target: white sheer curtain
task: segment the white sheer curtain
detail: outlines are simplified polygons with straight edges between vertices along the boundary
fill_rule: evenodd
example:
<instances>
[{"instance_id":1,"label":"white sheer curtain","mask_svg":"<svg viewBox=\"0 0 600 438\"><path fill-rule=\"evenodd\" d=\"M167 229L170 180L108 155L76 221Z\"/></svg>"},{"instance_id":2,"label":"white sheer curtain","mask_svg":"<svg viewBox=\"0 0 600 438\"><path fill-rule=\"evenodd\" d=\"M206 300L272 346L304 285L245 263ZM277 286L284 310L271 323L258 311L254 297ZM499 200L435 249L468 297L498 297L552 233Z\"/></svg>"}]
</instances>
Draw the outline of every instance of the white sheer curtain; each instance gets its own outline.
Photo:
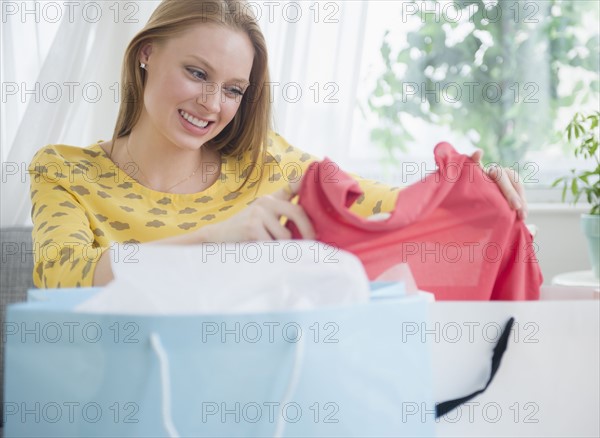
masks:
<instances>
[{"instance_id":1,"label":"white sheer curtain","mask_svg":"<svg viewBox=\"0 0 600 438\"><path fill-rule=\"evenodd\" d=\"M3 4L2 49L2 157L1 226L22 225L30 222L29 178L27 174L27 166L38 149L50 142L86 146L96 140L108 138L112 133L118 107L117 85L119 81L122 58L126 44L147 19L157 2L139 2L134 10L117 9L111 2L80 2L69 12L64 3L54 2L55 7L49 9L48 2L12 2L16 7L9 16Z\"/></svg>"},{"instance_id":2,"label":"white sheer curtain","mask_svg":"<svg viewBox=\"0 0 600 438\"><path fill-rule=\"evenodd\" d=\"M129 2L81 2L73 8L72 20L64 3L50 2L63 9L54 10L45 2L24 2L9 2L19 9L3 10L2 37L2 151L1 226L30 224L29 180L25 170L35 152L48 143L58 143L85 146L100 139L107 139L112 133L118 107L117 87L124 50L131 37L142 27L159 1ZM257 13L269 47L276 130L296 146L317 155L327 155L343 163L347 154L359 77L359 67L368 5L366 1L344 1L288 2L249 1L250 5ZM56 23L57 11L64 16ZM99 19L96 4L101 7Z\"/></svg>"},{"instance_id":3,"label":"white sheer curtain","mask_svg":"<svg viewBox=\"0 0 600 438\"><path fill-rule=\"evenodd\" d=\"M269 48L272 86L274 94L275 129L292 144L308 152L322 156L326 155L338 161L344 161L349 151L353 113L355 108L368 5L368 1L304 1L300 2L281 2L280 6L273 6L270 11L265 4L276 2L257 2L262 13L261 22Z\"/></svg>"}]
</instances>

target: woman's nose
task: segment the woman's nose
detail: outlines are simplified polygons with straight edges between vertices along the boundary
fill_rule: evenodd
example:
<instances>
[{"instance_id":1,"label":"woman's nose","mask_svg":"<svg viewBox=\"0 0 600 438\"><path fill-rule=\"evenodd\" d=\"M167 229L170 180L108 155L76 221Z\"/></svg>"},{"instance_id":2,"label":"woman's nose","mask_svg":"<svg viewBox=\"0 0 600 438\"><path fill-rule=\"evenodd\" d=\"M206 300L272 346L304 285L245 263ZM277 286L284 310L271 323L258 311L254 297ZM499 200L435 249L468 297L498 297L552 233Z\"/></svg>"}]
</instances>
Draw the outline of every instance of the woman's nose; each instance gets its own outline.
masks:
<instances>
[{"instance_id":1,"label":"woman's nose","mask_svg":"<svg viewBox=\"0 0 600 438\"><path fill-rule=\"evenodd\" d=\"M202 89L197 99L197 103L198 103L205 107L208 112L213 113L219 113L220 111L221 90L219 84L212 82L204 83Z\"/></svg>"}]
</instances>

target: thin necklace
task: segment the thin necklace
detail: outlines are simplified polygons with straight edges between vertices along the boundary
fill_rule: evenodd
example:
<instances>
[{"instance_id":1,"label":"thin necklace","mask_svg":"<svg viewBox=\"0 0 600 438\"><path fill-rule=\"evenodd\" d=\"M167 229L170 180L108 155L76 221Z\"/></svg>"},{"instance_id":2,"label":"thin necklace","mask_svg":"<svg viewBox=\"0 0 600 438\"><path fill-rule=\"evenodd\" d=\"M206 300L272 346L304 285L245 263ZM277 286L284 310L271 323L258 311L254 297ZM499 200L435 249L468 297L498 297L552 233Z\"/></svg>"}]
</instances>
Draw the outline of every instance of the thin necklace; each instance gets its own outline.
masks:
<instances>
[{"instance_id":1,"label":"thin necklace","mask_svg":"<svg viewBox=\"0 0 600 438\"><path fill-rule=\"evenodd\" d=\"M126 144L126 151L128 155L132 161L140 172L146 181L150 181L149 179L135 160L132 155L129 149L129 144L130 136ZM202 165L202 160L200 165L188 176L184 179L171 186L164 191L169 192L174 188L188 180L194 176L200 169ZM135 178L139 182L139 178Z\"/></svg>"}]
</instances>

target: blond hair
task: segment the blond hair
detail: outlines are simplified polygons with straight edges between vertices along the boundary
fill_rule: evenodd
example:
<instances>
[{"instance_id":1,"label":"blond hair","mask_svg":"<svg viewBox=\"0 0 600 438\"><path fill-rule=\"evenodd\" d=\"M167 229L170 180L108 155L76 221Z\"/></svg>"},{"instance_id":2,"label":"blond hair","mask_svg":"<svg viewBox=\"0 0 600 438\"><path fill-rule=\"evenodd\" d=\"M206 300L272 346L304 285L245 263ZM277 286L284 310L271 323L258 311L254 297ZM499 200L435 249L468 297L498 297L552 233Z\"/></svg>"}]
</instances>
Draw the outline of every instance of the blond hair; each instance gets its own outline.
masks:
<instances>
[{"instance_id":1,"label":"blond hair","mask_svg":"<svg viewBox=\"0 0 600 438\"><path fill-rule=\"evenodd\" d=\"M258 163L264 161L267 136L271 126L271 99L269 85L268 57L266 43L257 21L245 0L163 0L152 14L149 20L142 30L138 32L129 44L125 52L121 76L122 98L112 140L113 148L117 138L128 135L138 121L142 112L146 71L139 67L139 57L141 49L150 42L161 43L186 31L195 25L207 23L221 25L246 34L250 40L254 50L254 58L249 80L250 84L243 96L239 109L231 122L213 139L206 143L203 147L207 146L226 155L240 156L249 153L251 164L246 177L240 188L244 186ZM260 173L263 166L258 165Z\"/></svg>"}]
</instances>

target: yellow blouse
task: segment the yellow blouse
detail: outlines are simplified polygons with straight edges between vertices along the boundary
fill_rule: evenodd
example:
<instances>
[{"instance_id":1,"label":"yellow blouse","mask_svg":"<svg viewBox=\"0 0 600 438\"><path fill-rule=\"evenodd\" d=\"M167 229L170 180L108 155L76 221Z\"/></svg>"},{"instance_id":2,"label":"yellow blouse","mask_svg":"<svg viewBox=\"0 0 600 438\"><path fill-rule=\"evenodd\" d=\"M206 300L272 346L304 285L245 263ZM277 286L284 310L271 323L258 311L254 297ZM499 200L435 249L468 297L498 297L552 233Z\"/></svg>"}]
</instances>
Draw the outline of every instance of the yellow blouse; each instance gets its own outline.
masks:
<instances>
[{"instance_id":1,"label":"yellow blouse","mask_svg":"<svg viewBox=\"0 0 600 438\"><path fill-rule=\"evenodd\" d=\"M155 191L140 184L117 166L103 151L98 142L86 148L64 145L48 145L37 152L30 165L34 255L33 282L38 287L50 288L91 286L96 263L103 252L114 243L133 244L120 246L120 258L124 261L135 253L135 244L166 238L199 229L204 225L224 220L241 211L257 197L271 193L285 186L287 182L306 170L309 164L317 158L290 145L277 133L270 133L262 177L258 185L259 174L256 170L242 189L238 190L245 177L250 161L242 157L223 157L218 181L202 192L191 194L174 194ZM352 211L362 216L393 210L398 189L368 180L357 178L365 194L352 206Z\"/></svg>"}]
</instances>

